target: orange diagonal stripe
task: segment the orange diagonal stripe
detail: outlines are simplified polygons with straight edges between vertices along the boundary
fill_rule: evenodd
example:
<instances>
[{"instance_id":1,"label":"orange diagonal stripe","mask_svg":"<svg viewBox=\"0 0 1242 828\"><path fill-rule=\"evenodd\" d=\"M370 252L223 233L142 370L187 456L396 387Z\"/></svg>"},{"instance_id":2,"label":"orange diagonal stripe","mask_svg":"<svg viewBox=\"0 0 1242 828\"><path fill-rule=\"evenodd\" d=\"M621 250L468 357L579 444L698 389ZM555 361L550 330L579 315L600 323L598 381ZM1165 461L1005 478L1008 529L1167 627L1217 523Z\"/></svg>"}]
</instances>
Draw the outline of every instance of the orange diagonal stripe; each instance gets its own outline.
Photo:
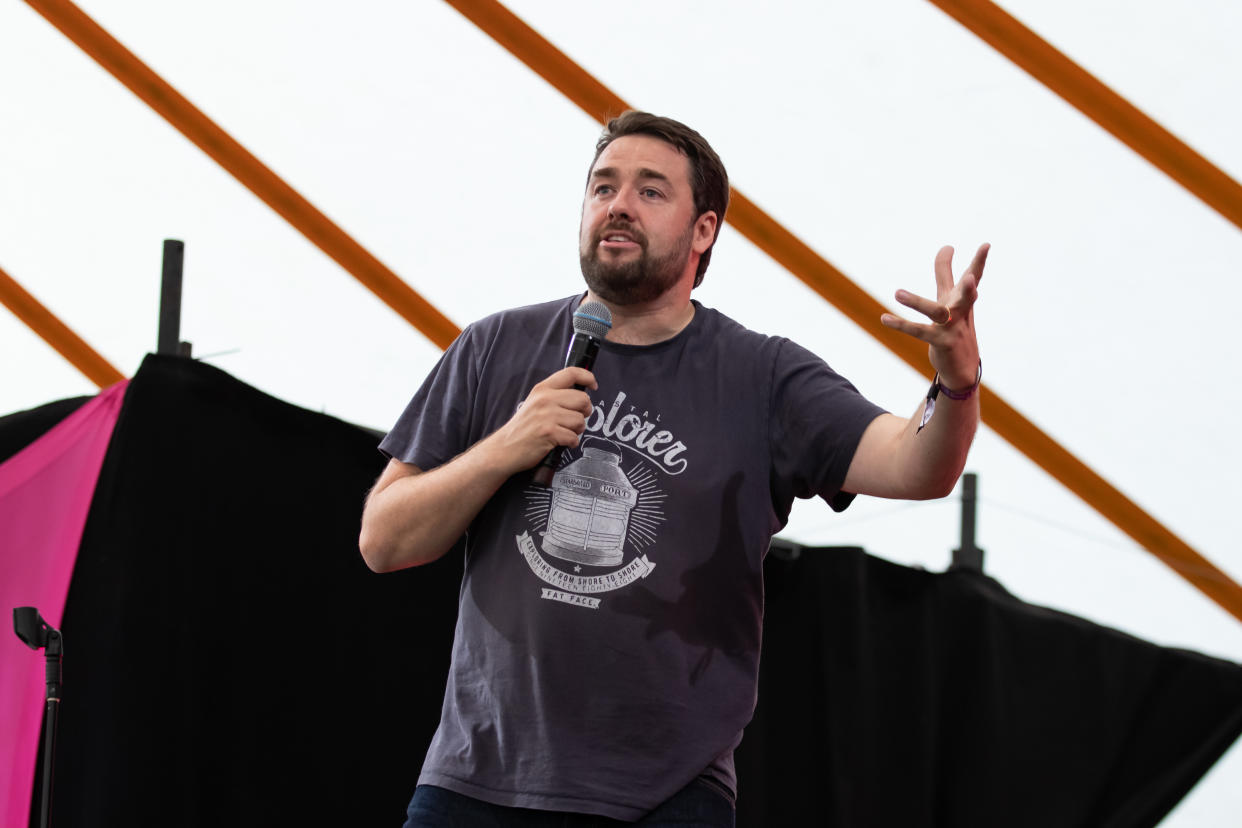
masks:
<instances>
[{"instance_id":1,"label":"orange diagonal stripe","mask_svg":"<svg viewBox=\"0 0 1242 828\"><path fill-rule=\"evenodd\" d=\"M89 379L102 389L126 378L117 369L76 334L7 273L0 268L0 301L22 321Z\"/></svg>"},{"instance_id":2,"label":"orange diagonal stripe","mask_svg":"<svg viewBox=\"0 0 1242 828\"><path fill-rule=\"evenodd\" d=\"M1090 118L1238 227L1242 229L1242 186L1167 130L995 4L986 0L929 0L1010 60Z\"/></svg>"},{"instance_id":3,"label":"orange diagonal stripe","mask_svg":"<svg viewBox=\"0 0 1242 828\"><path fill-rule=\"evenodd\" d=\"M984 419L995 432L1238 619L1242 621L1242 588L1202 556L985 386L980 397ZM743 234L915 369L930 377L924 345L884 327L878 321L884 306L734 188L727 221ZM445 0L591 116L601 121L629 106L496 0Z\"/></svg>"},{"instance_id":4,"label":"orange diagonal stripe","mask_svg":"<svg viewBox=\"0 0 1242 828\"><path fill-rule=\"evenodd\" d=\"M460 332L456 326L400 278L255 157L69 0L26 0L34 8L77 45L337 263L441 348L447 347Z\"/></svg>"}]
</instances>

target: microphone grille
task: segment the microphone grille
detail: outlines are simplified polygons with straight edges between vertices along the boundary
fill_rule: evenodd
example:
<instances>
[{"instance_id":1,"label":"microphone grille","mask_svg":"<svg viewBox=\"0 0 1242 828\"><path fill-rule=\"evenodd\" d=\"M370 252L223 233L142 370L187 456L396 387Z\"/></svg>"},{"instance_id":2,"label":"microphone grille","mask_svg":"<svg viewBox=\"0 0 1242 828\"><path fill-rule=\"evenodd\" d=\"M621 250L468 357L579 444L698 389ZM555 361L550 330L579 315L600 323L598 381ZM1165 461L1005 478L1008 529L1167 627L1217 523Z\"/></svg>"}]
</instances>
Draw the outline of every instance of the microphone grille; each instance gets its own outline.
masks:
<instances>
[{"instance_id":1,"label":"microphone grille","mask_svg":"<svg viewBox=\"0 0 1242 828\"><path fill-rule=\"evenodd\" d=\"M607 307L601 303L592 301L581 304L573 315L573 328L576 333L582 333L600 339L605 339L612 325L611 313Z\"/></svg>"}]
</instances>

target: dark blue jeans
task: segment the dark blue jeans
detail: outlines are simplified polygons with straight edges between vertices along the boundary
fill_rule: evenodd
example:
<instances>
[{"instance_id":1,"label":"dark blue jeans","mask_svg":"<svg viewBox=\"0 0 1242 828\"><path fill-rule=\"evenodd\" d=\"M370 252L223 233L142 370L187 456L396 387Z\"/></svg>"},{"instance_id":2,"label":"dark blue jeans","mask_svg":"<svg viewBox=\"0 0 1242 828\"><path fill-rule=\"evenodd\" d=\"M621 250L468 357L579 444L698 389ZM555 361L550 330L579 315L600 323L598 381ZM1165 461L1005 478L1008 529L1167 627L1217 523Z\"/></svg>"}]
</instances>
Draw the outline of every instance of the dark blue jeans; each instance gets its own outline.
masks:
<instances>
[{"instance_id":1,"label":"dark blue jeans","mask_svg":"<svg viewBox=\"0 0 1242 828\"><path fill-rule=\"evenodd\" d=\"M733 805L722 794L697 779L634 824L598 816L508 807L487 803L427 784L418 786L407 810L407 819L404 828L619 828L630 825L648 828L730 828L735 825Z\"/></svg>"}]
</instances>

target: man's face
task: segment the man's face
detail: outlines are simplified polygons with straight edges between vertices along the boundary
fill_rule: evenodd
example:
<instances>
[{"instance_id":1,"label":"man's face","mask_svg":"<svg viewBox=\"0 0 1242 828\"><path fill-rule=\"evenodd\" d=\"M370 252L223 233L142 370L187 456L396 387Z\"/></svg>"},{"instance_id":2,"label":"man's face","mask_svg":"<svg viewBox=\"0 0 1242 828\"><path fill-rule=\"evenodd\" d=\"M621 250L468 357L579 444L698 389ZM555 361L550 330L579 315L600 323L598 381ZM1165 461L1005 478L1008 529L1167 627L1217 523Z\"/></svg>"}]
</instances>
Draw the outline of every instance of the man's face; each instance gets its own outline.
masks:
<instances>
[{"instance_id":1,"label":"man's face","mask_svg":"<svg viewBox=\"0 0 1242 828\"><path fill-rule=\"evenodd\" d=\"M651 302L679 283L688 272L693 281L692 250L702 254L714 238L715 214L696 217L690 179L689 159L675 147L653 136L634 135L617 138L601 153L591 172L585 194L580 232L580 264L586 284L597 296L618 306Z\"/></svg>"}]
</instances>

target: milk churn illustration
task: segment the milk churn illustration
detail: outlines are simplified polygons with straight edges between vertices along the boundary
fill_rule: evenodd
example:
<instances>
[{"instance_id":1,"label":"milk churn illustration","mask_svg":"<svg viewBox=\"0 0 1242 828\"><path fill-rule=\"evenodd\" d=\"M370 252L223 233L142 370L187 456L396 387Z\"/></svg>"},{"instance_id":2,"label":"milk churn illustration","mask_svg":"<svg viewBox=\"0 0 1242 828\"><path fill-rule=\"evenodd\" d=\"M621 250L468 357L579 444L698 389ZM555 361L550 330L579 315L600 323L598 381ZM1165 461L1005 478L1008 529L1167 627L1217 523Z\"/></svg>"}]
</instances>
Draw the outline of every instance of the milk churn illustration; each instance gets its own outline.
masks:
<instances>
[{"instance_id":1,"label":"milk churn illustration","mask_svg":"<svg viewBox=\"0 0 1242 828\"><path fill-rule=\"evenodd\" d=\"M590 446L584 446L582 457L556 472L551 485L552 497L547 529L543 543L544 553L572 562L597 566L616 566L621 564L630 514L637 501L637 490L631 485L620 467L621 458L620 449L611 443L595 438Z\"/></svg>"}]
</instances>

